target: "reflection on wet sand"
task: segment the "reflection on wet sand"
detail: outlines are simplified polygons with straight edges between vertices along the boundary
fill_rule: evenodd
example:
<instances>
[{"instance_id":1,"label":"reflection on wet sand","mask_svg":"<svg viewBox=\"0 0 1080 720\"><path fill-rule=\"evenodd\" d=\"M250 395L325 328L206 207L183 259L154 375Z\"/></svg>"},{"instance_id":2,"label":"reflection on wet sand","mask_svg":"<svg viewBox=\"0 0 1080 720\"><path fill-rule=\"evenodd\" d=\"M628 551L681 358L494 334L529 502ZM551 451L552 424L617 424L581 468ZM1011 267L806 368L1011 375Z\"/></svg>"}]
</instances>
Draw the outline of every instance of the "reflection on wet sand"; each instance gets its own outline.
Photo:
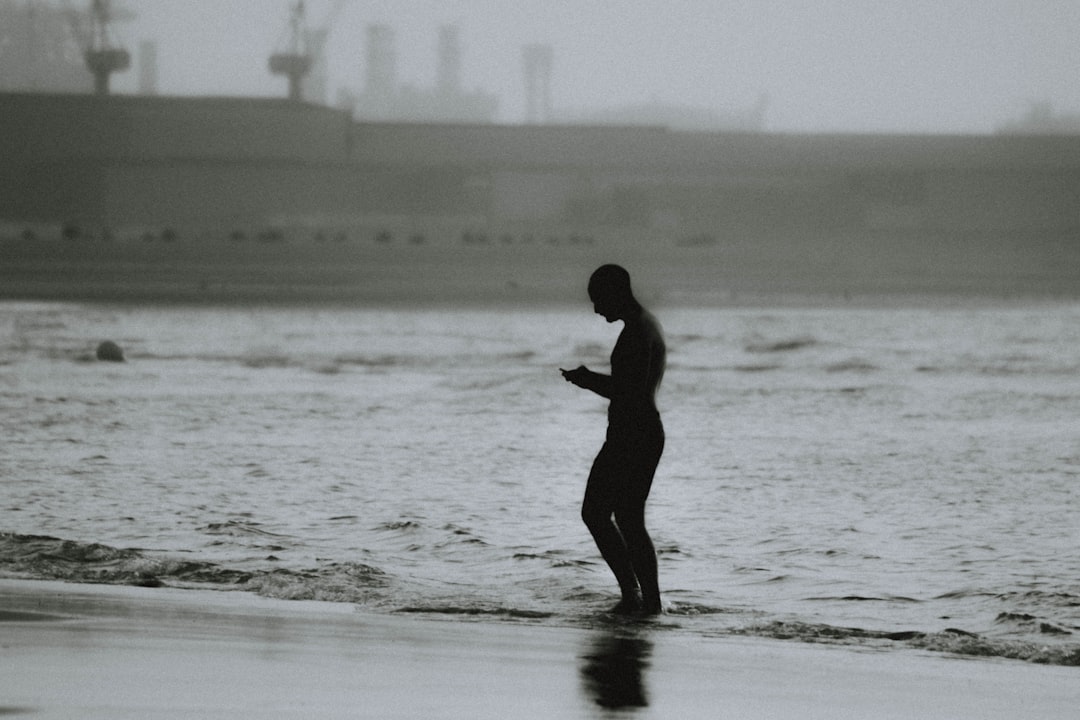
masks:
<instances>
[{"instance_id":1,"label":"reflection on wet sand","mask_svg":"<svg viewBox=\"0 0 1080 720\"><path fill-rule=\"evenodd\" d=\"M653 647L650 641L643 637L620 630L597 633L580 654L580 672L583 692L589 700L602 707L615 710L648 707L648 695L644 680L644 671L648 666Z\"/></svg>"}]
</instances>

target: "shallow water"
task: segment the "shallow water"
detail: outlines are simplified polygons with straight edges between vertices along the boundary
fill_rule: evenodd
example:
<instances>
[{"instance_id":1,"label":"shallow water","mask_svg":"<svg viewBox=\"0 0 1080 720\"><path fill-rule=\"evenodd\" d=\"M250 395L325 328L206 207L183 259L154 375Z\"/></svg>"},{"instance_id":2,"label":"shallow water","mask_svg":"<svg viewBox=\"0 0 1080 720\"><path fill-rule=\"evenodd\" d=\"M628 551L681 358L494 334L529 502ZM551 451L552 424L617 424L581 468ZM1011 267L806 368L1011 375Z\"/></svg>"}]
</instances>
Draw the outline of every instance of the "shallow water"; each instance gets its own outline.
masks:
<instances>
[{"instance_id":1,"label":"shallow water","mask_svg":"<svg viewBox=\"0 0 1080 720\"><path fill-rule=\"evenodd\" d=\"M577 515L584 479L604 432L604 401L565 384L556 369L582 362L602 370L619 328L591 314L587 306L509 312L479 309L195 308L6 303L0 306L0 575L78 581L230 588L285 598L314 598L354 603L377 612L426 612L547 623L592 624L615 599L614 584ZM750 633L817 641L909 646L1080 665L1080 304L1017 304L783 309L656 307L667 334L670 366L659 398L669 438L648 508L669 612L659 624L703 634ZM96 362L93 348L103 339L115 340L127 354L124 364Z\"/></svg>"}]
</instances>

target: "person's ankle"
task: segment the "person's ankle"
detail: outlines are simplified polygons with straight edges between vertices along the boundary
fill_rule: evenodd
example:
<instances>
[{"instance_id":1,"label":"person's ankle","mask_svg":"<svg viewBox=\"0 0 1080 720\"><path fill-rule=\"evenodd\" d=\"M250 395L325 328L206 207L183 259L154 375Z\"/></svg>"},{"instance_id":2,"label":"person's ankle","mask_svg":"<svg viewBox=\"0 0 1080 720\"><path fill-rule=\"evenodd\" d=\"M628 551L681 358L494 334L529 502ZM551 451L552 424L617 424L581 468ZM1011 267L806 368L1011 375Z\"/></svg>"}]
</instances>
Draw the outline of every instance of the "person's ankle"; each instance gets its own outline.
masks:
<instances>
[{"instance_id":1,"label":"person's ankle","mask_svg":"<svg viewBox=\"0 0 1080 720\"><path fill-rule=\"evenodd\" d=\"M640 592L635 589L634 591L624 591L621 599L614 607L611 612L618 615L634 615L639 614L643 611L644 606Z\"/></svg>"}]
</instances>

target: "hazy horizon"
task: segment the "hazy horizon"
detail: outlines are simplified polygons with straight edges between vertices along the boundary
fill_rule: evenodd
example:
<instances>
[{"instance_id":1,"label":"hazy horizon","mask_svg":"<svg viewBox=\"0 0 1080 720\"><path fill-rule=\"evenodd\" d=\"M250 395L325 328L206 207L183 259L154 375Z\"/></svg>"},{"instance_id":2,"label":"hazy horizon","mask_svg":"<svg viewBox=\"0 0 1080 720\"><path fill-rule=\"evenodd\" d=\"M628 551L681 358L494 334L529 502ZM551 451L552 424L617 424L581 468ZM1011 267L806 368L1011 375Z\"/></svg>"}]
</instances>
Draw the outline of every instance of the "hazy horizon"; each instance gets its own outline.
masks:
<instances>
[{"instance_id":1,"label":"hazy horizon","mask_svg":"<svg viewBox=\"0 0 1080 720\"><path fill-rule=\"evenodd\" d=\"M393 27L399 82L423 89L434 85L438 30L441 25L457 25L462 43L462 87L498 96L497 122L522 123L525 113L522 47L534 42L553 46L552 100L557 113L573 113L641 103L693 106L723 115L744 110L766 97L765 130L784 132L859 132L986 133L1025 116L1033 103L1049 103L1056 113L1080 113L1080 85L1074 81L1080 62L1080 4L1058 0L921 0L889 5L848 0L766 2L693 0L602 2L598 0L357 0L342 2L328 38L328 104L334 104L339 89L363 90L366 28L375 22ZM154 40L158 47L158 87L160 94L284 96L286 81L267 72L267 57L282 45L293 0L127 0L115 3L135 15L116 26L116 37L134 53L140 41ZM319 26L327 19L336 0L306 0L308 25ZM136 68L113 77L115 92L134 93L139 82Z\"/></svg>"}]
</instances>

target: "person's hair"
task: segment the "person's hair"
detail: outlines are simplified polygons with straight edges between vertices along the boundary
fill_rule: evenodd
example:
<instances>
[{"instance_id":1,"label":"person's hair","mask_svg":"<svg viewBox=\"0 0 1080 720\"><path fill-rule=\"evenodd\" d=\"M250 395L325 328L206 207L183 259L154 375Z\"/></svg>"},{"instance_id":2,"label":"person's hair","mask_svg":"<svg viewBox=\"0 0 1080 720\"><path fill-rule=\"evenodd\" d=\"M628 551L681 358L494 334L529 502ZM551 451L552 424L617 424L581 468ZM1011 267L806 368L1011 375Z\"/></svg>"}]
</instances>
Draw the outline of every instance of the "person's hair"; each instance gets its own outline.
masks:
<instances>
[{"instance_id":1,"label":"person's hair","mask_svg":"<svg viewBox=\"0 0 1080 720\"><path fill-rule=\"evenodd\" d=\"M630 280L630 275L626 269L616 264L605 264L594 271L590 278L588 286L590 294L601 289L613 292L618 295L628 297L633 297Z\"/></svg>"}]
</instances>

